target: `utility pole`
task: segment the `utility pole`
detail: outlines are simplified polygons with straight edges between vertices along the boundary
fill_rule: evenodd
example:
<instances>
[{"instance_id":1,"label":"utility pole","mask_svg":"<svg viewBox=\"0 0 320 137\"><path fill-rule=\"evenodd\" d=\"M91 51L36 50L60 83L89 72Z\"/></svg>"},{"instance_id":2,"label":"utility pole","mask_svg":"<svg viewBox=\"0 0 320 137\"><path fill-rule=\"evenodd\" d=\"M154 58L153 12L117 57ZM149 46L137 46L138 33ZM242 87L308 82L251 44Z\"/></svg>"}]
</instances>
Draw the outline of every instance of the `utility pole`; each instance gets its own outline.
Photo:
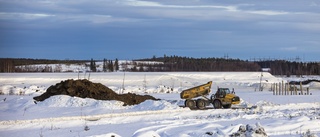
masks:
<instances>
[{"instance_id":1,"label":"utility pole","mask_svg":"<svg viewBox=\"0 0 320 137\"><path fill-rule=\"evenodd\" d=\"M263 91L262 84L263 71L261 71L260 82L260 84L259 91Z\"/></svg>"},{"instance_id":2,"label":"utility pole","mask_svg":"<svg viewBox=\"0 0 320 137\"><path fill-rule=\"evenodd\" d=\"M125 88L124 87L125 75L125 70L124 73L122 86L122 95L124 92Z\"/></svg>"},{"instance_id":3,"label":"utility pole","mask_svg":"<svg viewBox=\"0 0 320 137\"><path fill-rule=\"evenodd\" d=\"M144 89L145 94L146 92L146 87L147 83L146 79L146 75L144 75L143 85Z\"/></svg>"}]
</instances>

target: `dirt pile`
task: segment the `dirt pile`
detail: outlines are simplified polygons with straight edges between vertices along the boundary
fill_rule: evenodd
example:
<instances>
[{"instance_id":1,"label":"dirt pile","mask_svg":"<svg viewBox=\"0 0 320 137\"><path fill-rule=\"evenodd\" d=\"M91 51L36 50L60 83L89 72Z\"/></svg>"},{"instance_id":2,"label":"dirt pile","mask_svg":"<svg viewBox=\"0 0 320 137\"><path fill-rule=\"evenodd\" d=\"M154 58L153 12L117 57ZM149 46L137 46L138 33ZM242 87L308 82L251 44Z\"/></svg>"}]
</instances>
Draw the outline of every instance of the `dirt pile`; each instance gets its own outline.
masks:
<instances>
[{"instance_id":1,"label":"dirt pile","mask_svg":"<svg viewBox=\"0 0 320 137\"><path fill-rule=\"evenodd\" d=\"M300 85L300 82L302 85L306 85L311 83L312 82L316 82L320 83L320 80L314 79L307 79L309 80L301 81L290 81L289 84L298 85Z\"/></svg>"},{"instance_id":2,"label":"dirt pile","mask_svg":"<svg viewBox=\"0 0 320 137\"><path fill-rule=\"evenodd\" d=\"M124 105L133 105L138 104L145 101L146 100L159 100L152 96L146 95L139 95L130 93L126 94L118 94L116 93L112 90L105 86L100 83L94 83L90 81L85 79L81 80L77 80L69 79L70 80L63 81L49 87L46 92L39 96L32 98L37 101L42 101L52 96L57 95L68 95L74 97L74 96L84 98L91 98L99 100L116 100L124 102Z\"/></svg>"}]
</instances>

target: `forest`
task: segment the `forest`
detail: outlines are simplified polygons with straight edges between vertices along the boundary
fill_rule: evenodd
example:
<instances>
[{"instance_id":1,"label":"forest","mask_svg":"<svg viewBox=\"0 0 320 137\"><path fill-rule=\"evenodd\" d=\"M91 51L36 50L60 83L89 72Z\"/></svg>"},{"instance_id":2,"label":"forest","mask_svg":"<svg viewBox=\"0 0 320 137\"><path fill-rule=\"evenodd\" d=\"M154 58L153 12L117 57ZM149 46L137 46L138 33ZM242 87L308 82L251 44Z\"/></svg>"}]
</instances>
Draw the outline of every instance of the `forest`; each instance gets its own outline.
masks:
<instances>
[{"instance_id":1,"label":"forest","mask_svg":"<svg viewBox=\"0 0 320 137\"><path fill-rule=\"evenodd\" d=\"M133 60L131 64L124 64L118 63L118 60L114 61L105 59L100 62L103 62L103 72L123 71L142 72L189 72L193 71L200 72L213 72L226 71L230 72L251 71L257 71L268 70L271 74L276 75L287 75L285 76L296 75L300 76L303 75L320 75L320 62L300 62L281 60L274 60L252 61L236 59L228 58L198 58L175 56L168 56L164 55L163 57L156 57L141 59ZM81 64L90 63L90 67L91 71L96 72L95 62L100 60L59 60L37 59L25 59L21 58L17 59L13 58L0 58L0 72L10 73L11 72L29 72L31 71L21 70L19 66L27 65L46 64ZM43 72L43 69L34 69L30 72ZM162 62L160 63L140 63L145 61L148 62ZM123 67L129 65L134 66L130 68ZM51 69L46 69L46 72L51 72ZM123 70L119 70L119 66L122 66Z\"/></svg>"},{"instance_id":2,"label":"forest","mask_svg":"<svg viewBox=\"0 0 320 137\"><path fill-rule=\"evenodd\" d=\"M144 59L138 61L156 61L163 62L163 64L157 64L156 69L154 70L148 70L151 71L183 71L181 72L188 71L200 71L204 72L231 71L231 72L236 71L262 71L263 68L267 68L271 74L276 75L287 75L285 76L296 75L300 76L303 75L320 75L320 62L300 62L281 60L270 60L252 61L236 59L227 58L193 58L189 57L169 56L164 56L164 57Z\"/></svg>"},{"instance_id":3,"label":"forest","mask_svg":"<svg viewBox=\"0 0 320 137\"><path fill-rule=\"evenodd\" d=\"M89 60L67 60L69 59L63 60L58 60L40 59L39 59L21 58L0 58L0 72L22 72L19 70L19 66L35 65L40 64L45 64L43 65L50 64L81 64L91 61ZM29 72L34 72L35 71L31 71ZM34 70L33 68L32 70ZM25 70L24 72L26 72ZM30 71L26 71L28 72ZM36 72L38 72L37 70Z\"/></svg>"}]
</instances>

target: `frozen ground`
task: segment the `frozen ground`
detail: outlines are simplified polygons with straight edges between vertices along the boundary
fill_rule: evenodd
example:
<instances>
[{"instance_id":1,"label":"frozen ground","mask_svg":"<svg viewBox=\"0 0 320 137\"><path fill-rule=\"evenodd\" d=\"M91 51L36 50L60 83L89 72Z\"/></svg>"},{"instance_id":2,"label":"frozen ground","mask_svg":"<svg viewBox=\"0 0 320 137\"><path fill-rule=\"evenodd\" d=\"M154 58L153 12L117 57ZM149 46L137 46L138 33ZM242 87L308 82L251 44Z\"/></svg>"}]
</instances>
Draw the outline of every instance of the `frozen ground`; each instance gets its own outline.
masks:
<instances>
[{"instance_id":1,"label":"frozen ground","mask_svg":"<svg viewBox=\"0 0 320 137\"><path fill-rule=\"evenodd\" d=\"M48 137L53 137L57 136L66 137L108 137L115 136L130 137L128 136L142 137L159 136L163 137L220 136L228 136L238 131L240 126L249 124L253 128L260 126L264 128L268 136L304 136L308 131L309 135L320 136L320 83L312 83L308 86L312 95L283 95L275 96L269 89L272 83L276 83L288 80L298 80L302 78L285 78L275 77L267 73L263 73L262 82L265 91L257 91L260 82L261 72L221 72L155 73L128 73L118 72L114 73L11 73L0 73L0 92L5 95L0 95L0 136L11 137L31 136ZM149 94L157 98L163 99L160 101L146 101L138 105L132 106L122 106L122 102L114 101L105 101L72 97L61 95L52 97L42 102L35 103L32 98L45 92L48 87L67 79L79 79L87 78L92 81L101 83L109 87L119 93L133 92L139 94ZM187 108L179 107L184 103L180 98L179 93L184 89L208 82L213 81L212 89L213 93L217 87L224 87L235 88L236 94L240 97L242 101L241 105L257 105L257 109L212 109L191 111ZM319 79L319 76L311 76L314 78ZM252 133L251 136L260 136Z\"/></svg>"}]
</instances>

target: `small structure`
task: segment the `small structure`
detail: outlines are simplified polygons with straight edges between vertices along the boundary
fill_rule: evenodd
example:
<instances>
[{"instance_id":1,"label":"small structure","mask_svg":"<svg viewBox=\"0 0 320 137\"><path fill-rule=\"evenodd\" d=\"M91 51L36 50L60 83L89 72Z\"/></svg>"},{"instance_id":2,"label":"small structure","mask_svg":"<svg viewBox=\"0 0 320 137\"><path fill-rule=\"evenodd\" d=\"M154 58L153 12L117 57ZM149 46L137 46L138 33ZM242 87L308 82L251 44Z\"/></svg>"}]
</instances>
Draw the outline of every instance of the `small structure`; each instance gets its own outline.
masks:
<instances>
[{"instance_id":1,"label":"small structure","mask_svg":"<svg viewBox=\"0 0 320 137\"><path fill-rule=\"evenodd\" d=\"M264 72L271 72L271 68L262 68L261 71Z\"/></svg>"}]
</instances>

